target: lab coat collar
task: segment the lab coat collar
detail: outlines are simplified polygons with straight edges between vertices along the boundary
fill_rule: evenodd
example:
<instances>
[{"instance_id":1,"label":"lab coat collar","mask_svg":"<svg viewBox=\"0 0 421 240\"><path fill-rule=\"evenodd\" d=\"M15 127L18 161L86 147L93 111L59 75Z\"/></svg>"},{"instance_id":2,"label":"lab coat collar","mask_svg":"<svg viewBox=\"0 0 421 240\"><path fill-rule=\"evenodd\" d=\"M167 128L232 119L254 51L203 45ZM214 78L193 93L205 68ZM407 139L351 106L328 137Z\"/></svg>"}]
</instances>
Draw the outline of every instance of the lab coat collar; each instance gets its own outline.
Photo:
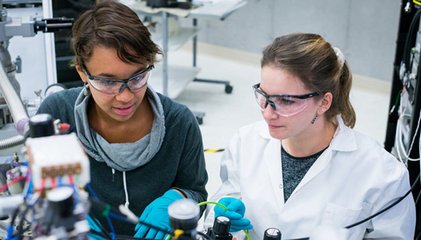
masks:
<instances>
[{"instance_id":1,"label":"lab coat collar","mask_svg":"<svg viewBox=\"0 0 421 240\"><path fill-rule=\"evenodd\" d=\"M328 166L330 161L335 161L333 156L335 151L341 152L349 152L353 151L357 149L357 145L354 131L345 125L340 115L339 114L336 118L338 125L335 133L330 145L315 162L295 189L290 197L293 198L296 192L300 191L300 189L313 179L313 178L319 174Z\"/></svg>"},{"instance_id":2,"label":"lab coat collar","mask_svg":"<svg viewBox=\"0 0 421 240\"><path fill-rule=\"evenodd\" d=\"M342 117L339 114L336 118L338 125L338 126L335 133L330 145L331 149L335 151L343 151L348 152L353 151L357 149L357 143L355 135L355 132L350 128L344 124Z\"/></svg>"},{"instance_id":3,"label":"lab coat collar","mask_svg":"<svg viewBox=\"0 0 421 240\"><path fill-rule=\"evenodd\" d=\"M334 160L332 157L333 151L344 151L349 152L355 150L357 147L354 131L345 125L340 115L337 115L336 119L338 126L330 145L310 169L296 188L290 198L294 197L294 193L298 191L312 179L325 169L329 162ZM277 203L280 208L285 204L283 194L282 178L281 174L282 170L279 162L281 149L280 151L281 144L279 140L271 137L268 130L266 123L263 121L257 125L258 131L263 138L270 140L267 145L263 156L272 184L272 189L278 194L275 194Z\"/></svg>"}]
</instances>

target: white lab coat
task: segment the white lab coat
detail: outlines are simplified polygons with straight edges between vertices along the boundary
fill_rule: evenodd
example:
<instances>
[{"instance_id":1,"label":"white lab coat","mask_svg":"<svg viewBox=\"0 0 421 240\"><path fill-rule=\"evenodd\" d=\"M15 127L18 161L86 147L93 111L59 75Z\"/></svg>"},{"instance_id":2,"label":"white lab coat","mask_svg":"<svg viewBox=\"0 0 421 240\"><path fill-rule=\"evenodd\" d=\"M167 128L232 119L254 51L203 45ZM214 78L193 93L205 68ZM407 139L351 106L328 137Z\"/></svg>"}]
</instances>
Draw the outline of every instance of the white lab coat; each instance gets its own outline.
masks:
<instances>
[{"instance_id":1,"label":"white lab coat","mask_svg":"<svg viewBox=\"0 0 421 240\"><path fill-rule=\"evenodd\" d=\"M384 208L406 193L410 188L408 172L405 166L386 151L375 141L345 126L342 119L338 117L338 128L330 145L315 162L298 185L288 200L284 203L280 140L272 138L269 134L267 126L263 121L241 128L224 153L221 162L220 176L223 184L211 200L216 200L225 196L232 196L241 198L245 204L246 210L245 217L249 218L254 228L249 232L252 240L262 240L265 229L272 227L278 228L282 233L282 239L308 237L324 226L334 227L341 231L345 227L373 214ZM347 239L413 239L415 226L415 204L411 193L401 202L386 212L364 223L349 230ZM205 223L212 223L213 214L209 214Z\"/></svg>"}]
</instances>

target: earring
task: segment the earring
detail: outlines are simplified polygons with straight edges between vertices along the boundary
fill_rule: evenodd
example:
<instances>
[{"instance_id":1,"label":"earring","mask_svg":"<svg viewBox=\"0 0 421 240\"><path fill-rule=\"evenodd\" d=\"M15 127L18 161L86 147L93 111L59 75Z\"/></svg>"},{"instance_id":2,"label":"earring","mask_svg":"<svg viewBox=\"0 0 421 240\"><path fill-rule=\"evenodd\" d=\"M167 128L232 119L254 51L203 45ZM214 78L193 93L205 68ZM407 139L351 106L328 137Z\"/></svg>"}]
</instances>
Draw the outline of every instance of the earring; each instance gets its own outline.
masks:
<instances>
[{"instance_id":1,"label":"earring","mask_svg":"<svg viewBox=\"0 0 421 240\"><path fill-rule=\"evenodd\" d=\"M311 122L311 124L314 124L318 116L317 112Z\"/></svg>"},{"instance_id":2,"label":"earring","mask_svg":"<svg viewBox=\"0 0 421 240\"><path fill-rule=\"evenodd\" d=\"M84 96L85 96L89 95L89 87L87 83L85 83L83 91Z\"/></svg>"}]
</instances>

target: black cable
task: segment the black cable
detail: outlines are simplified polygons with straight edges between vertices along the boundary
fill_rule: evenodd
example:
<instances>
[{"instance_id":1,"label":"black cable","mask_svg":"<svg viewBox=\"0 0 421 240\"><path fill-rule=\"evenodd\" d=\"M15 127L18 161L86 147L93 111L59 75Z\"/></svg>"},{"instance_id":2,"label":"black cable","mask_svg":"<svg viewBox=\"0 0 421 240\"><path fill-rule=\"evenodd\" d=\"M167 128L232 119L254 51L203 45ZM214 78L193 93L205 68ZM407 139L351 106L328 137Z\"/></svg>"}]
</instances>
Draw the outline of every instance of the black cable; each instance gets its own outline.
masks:
<instances>
[{"instance_id":1,"label":"black cable","mask_svg":"<svg viewBox=\"0 0 421 240\"><path fill-rule=\"evenodd\" d=\"M91 229L90 228L89 234L93 234L94 235L99 236L106 239L111 239L108 235L102 232L98 232L98 231Z\"/></svg>"},{"instance_id":2,"label":"black cable","mask_svg":"<svg viewBox=\"0 0 421 240\"><path fill-rule=\"evenodd\" d=\"M421 236L421 231L416 237L415 239L414 237L415 240L419 240Z\"/></svg>"},{"instance_id":3,"label":"black cable","mask_svg":"<svg viewBox=\"0 0 421 240\"><path fill-rule=\"evenodd\" d=\"M15 222L20 210L20 207L21 206L17 207L13 213L11 221L9 225L10 227L11 225L14 229L13 225L14 227ZM12 231L12 236L14 236L13 232ZM8 232L8 229L7 230Z\"/></svg>"},{"instance_id":4,"label":"black cable","mask_svg":"<svg viewBox=\"0 0 421 240\"><path fill-rule=\"evenodd\" d=\"M111 235L108 233L107 228L106 230L104 226L102 226L102 225L97 219L93 218L92 219L97 226L101 229L103 235L105 235L105 238L108 239L112 239ZM90 230L93 231L98 232L92 229Z\"/></svg>"},{"instance_id":5,"label":"black cable","mask_svg":"<svg viewBox=\"0 0 421 240\"><path fill-rule=\"evenodd\" d=\"M421 196L421 192L420 190L415 201L415 204L416 206ZM420 231L420 233L421 233L421 232Z\"/></svg>"},{"instance_id":6,"label":"black cable","mask_svg":"<svg viewBox=\"0 0 421 240\"><path fill-rule=\"evenodd\" d=\"M27 220L25 221L29 222L25 217L30 209L31 209L31 206L26 204L24 204L24 208L25 207L21 215L21 218L18 225L16 225L16 230L17 230L19 235L23 235L25 233L26 229L24 227L24 221Z\"/></svg>"},{"instance_id":7,"label":"black cable","mask_svg":"<svg viewBox=\"0 0 421 240\"><path fill-rule=\"evenodd\" d=\"M420 173L407 193L398 199L387 207L372 215L362 220L350 225L346 226L345 228L349 229L356 226L361 224L379 215L388 210L400 202L404 199L405 199L407 195L409 195L415 187L417 185L418 181L420 178Z\"/></svg>"},{"instance_id":8,"label":"black cable","mask_svg":"<svg viewBox=\"0 0 421 240\"><path fill-rule=\"evenodd\" d=\"M409 57L407 56L409 51L409 45L413 40L413 35L415 35L416 34L412 34L414 30L416 22L417 22L419 17L421 14L421 9L419 9L415 14L412 20L408 31L408 35L405 42L404 49L403 57L403 61L406 66L404 67L409 67Z\"/></svg>"}]
</instances>

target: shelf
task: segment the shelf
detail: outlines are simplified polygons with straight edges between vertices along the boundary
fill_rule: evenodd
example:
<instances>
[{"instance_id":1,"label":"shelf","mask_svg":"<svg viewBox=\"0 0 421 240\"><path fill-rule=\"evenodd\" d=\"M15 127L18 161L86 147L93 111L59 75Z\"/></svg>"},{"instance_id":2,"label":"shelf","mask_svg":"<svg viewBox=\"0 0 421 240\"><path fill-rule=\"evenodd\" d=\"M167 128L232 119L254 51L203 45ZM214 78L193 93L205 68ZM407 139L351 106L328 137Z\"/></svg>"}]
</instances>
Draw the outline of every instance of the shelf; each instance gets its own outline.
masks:
<instances>
[{"instance_id":1,"label":"shelf","mask_svg":"<svg viewBox=\"0 0 421 240\"><path fill-rule=\"evenodd\" d=\"M153 8L146 6L146 1L126 0L120 0L120 2L126 5L136 12L144 14L152 15L156 15L164 11L172 15L178 16L181 17L186 17L190 14L190 10L175 8Z\"/></svg>"},{"instance_id":2,"label":"shelf","mask_svg":"<svg viewBox=\"0 0 421 240\"><path fill-rule=\"evenodd\" d=\"M198 34L199 29L194 27L184 27L177 29L174 33L170 33L168 40L168 47L169 51L174 51L178 49L191 39ZM162 33L158 31L156 32L152 32L152 40L160 46L162 47L163 46L162 41Z\"/></svg>"},{"instance_id":3,"label":"shelf","mask_svg":"<svg viewBox=\"0 0 421 240\"><path fill-rule=\"evenodd\" d=\"M218 18L221 20L223 20L238 9L244 6L247 2L243 0L223 0L219 1L214 1L214 3L211 2L213 1L204 1L203 5L190 11L189 17L196 18L207 18L205 17L212 18Z\"/></svg>"},{"instance_id":4,"label":"shelf","mask_svg":"<svg viewBox=\"0 0 421 240\"><path fill-rule=\"evenodd\" d=\"M168 65L168 92L167 96L173 99L179 96L186 86L195 79L200 70L199 68L180 66ZM163 93L163 77L162 64L156 66L156 67L152 72L151 70L151 75L148 83L154 90L158 92Z\"/></svg>"}]
</instances>

